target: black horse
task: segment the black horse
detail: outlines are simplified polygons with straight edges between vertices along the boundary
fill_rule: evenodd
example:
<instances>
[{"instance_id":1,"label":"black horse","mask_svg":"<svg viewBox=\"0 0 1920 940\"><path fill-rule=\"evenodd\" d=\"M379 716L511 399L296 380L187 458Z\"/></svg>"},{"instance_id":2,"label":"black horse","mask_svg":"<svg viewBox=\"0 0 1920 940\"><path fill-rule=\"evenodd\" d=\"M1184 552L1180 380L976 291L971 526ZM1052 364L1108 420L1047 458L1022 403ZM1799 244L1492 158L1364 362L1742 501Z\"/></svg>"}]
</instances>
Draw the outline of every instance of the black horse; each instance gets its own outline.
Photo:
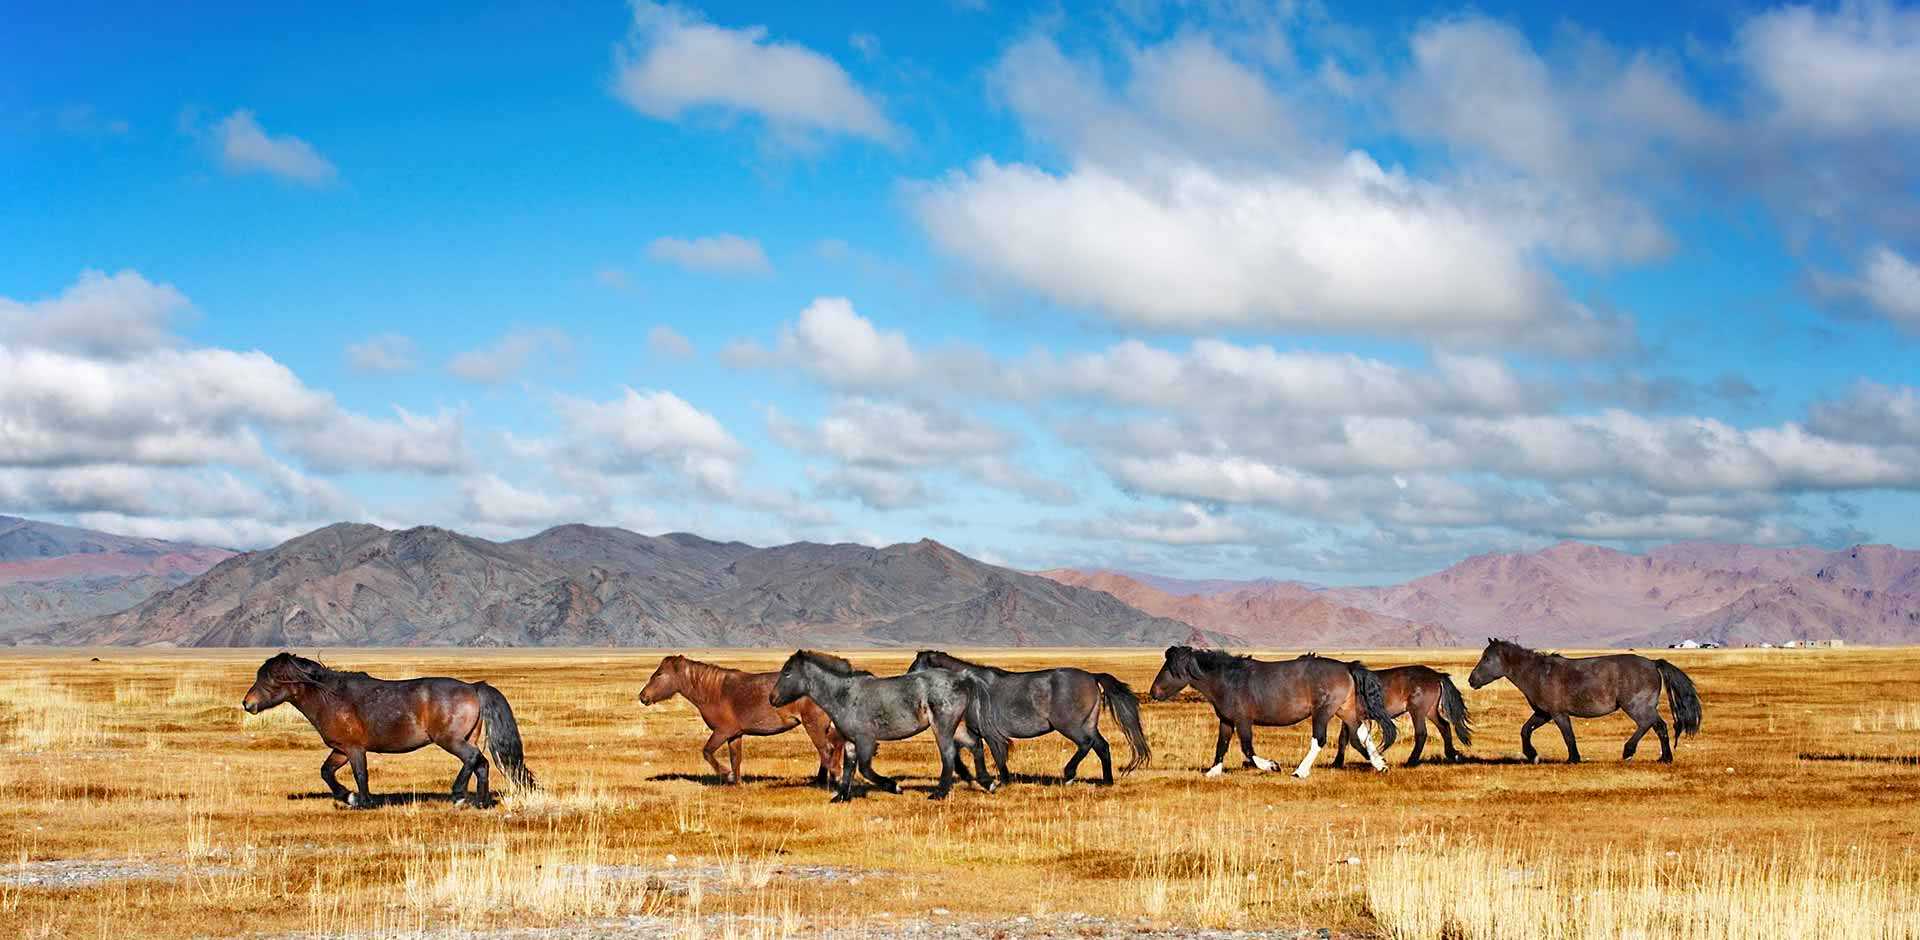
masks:
<instances>
[{"instance_id":1,"label":"black horse","mask_svg":"<svg viewBox=\"0 0 1920 940\"><path fill-rule=\"evenodd\" d=\"M520 788L534 789L535 778L525 765L518 727L506 698L490 685L437 677L393 681L374 678L365 673L333 670L318 662L283 652L263 662L241 705L251 715L290 701L307 718L332 751L322 765L321 776L334 798L354 808L367 809L374 803L368 787L366 753L406 753L434 743L460 759L463 764L451 786L455 802L464 801L470 775L477 783L479 805L490 805L489 766L479 746L483 738L493 757ZM351 764L358 793L349 793L334 777L341 764Z\"/></svg>"},{"instance_id":2,"label":"black horse","mask_svg":"<svg viewBox=\"0 0 1920 940\"><path fill-rule=\"evenodd\" d=\"M1320 750L1328 743L1328 726L1336 716L1354 735L1371 765L1379 772L1387 768L1379 753L1395 741L1395 728L1385 706L1383 687L1376 675L1361 664L1309 655L1287 661L1269 662L1217 651L1175 646L1166 650L1165 661L1149 691L1154 700L1166 700L1191 685L1214 706L1219 723L1214 764L1204 773L1211 777L1224 773L1224 758L1231 738L1237 731L1247 765L1272 772L1278 766L1253 752L1253 726L1286 726L1312 718L1312 736L1307 754L1293 774L1298 778L1307 777ZM1366 723L1379 725L1383 739L1377 751Z\"/></svg>"},{"instance_id":3,"label":"black horse","mask_svg":"<svg viewBox=\"0 0 1920 940\"><path fill-rule=\"evenodd\" d=\"M822 707L846 741L847 757L842 764L839 790L831 802L843 802L852 799L854 767L878 788L897 794L902 791L897 781L879 774L871 766L879 741L906 739L932 727L941 761L940 780L929 799L944 799L950 791L956 770L964 776L957 751L960 746L974 747L977 738L995 739L981 705L983 689L967 675L941 669L883 678L853 667L848 661L828 654L800 649L786 660L773 686L769 703L779 708L806 696ZM980 765L980 777L985 778L984 764ZM991 791L992 782L981 781Z\"/></svg>"},{"instance_id":4,"label":"black horse","mask_svg":"<svg viewBox=\"0 0 1920 940\"><path fill-rule=\"evenodd\" d=\"M1636 730L1625 744L1622 761L1631 759L1647 730L1655 730L1661 745L1661 763L1674 760L1667 725L1658 712L1659 697L1664 686L1673 715L1675 736L1699 733L1702 705L1690 677L1669 662L1626 653L1576 659L1530 650L1510 641L1490 638L1481 658L1468 680L1475 690L1504 677L1521 691L1535 711L1521 727L1522 751L1529 762L1539 759L1530 737L1537 728L1551 721L1562 733L1570 763L1581 762L1570 717L1593 718L1623 711L1636 722Z\"/></svg>"},{"instance_id":5,"label":"black horse","mask_svg":"<svg viewBox=\"0 0 1920 940\"><path fill-rule=\"evenodd\" d=\"M993 722L1004 736L986 741L997 763L1002 784L1011 783L1007 752L1010 738L1034 738L1056 730L1075 744L1077 749L1063 769L1064 781L1074 781L1079 765L1091 750L1101 761L1103 784L1111 784L1114 779L1109 744L1097 725L1104 702L1125 734L1134 757L1122 771L1123 775L1150 763L1151 752L1141 724L1138 701L1131 689L1115 676L1068 667L1016 672L963 660L941 651L920 651L909 668L909 674L942 668L969 676L985 689Z\"/></svg>"}]
</instances>

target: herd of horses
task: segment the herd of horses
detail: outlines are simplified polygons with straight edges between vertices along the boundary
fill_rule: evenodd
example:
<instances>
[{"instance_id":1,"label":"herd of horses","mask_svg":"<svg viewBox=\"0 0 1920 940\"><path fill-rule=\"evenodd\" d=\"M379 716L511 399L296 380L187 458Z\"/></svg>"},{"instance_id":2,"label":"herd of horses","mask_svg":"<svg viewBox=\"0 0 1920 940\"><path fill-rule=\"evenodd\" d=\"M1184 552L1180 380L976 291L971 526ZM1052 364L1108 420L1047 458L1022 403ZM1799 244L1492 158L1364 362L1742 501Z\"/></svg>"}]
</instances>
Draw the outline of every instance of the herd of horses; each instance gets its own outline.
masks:
<instances>
[{"instance_id":1,"label":"herd of horses","mask_svg":"<svg viewBox=\"0 0 1920 940\"><path fill-rule=\"evenodd\" d=\"M739 783L743 737L774 735L803 727L820 759L814 782L834 789L834 803L852 799L856 774L881 790L901 793L898 781L874 771L877 744L932 731L942 767L931 799L945 798L958 778L990 791L1012 782L1007 760L1011 741L1059 733L1077 747L1061 775L1071 783L1089 752L1101 761L1101 784L1115 782L1109 743L1099 726L1102 712L1111 713L1133 752L1123 775L1152 761L1136 694L1116 676L1069 667L1014 672L934 651L922 651L904 674L880 677L829 654L801 649L776 672L745 672L673 655L664 659L638 695L645 705L685 696L711 731L702 755L726 783ZM1388 769L1383 755L1396 739L1395 718L1410 715L1415 737L1407 766L1421 763L1431 723L1439 730L1447 762L1463 759L1455 744L1471 745L1472 725L1466 702L1448 674L1421 664L1380 670L1311 653L1291 660L1268 661L1212 650L1173 646L1149 689L1150 698L1163 702L1191 688L1211 705L1218 720L1215 753L1205 776L1221 776L1230 744L1237 736L1246 766L1272 771L1280 766L1254 752L1253 728L1311 722L1310 748L1292 773L1305 779L1339 721L1335 768L1353 747L1377 772ZM488 753L520 788L536 787L508 699L490 685L440 677L387 681L281 652L262 664L241 706L251 715L289 702L308 719L330 750L320 773L334 799L352 808L370 808L366 754L410 752L434 743L461 760L451 797L465 803L470 778L478 805L491 805ZM1657 706L1664 690L1670 706L1673 736L1699 733L1702 706L1690 677L1667 661L1627 653L1574 659L1491 638L1468 681L1475 690L1504 677L1523 693L1533 710L1520 732L1523 755L1539 760L1530 735L1549 721L1561 730L1570 762L1581 761L1570 720L1624 712L1637 723L1621 759L1631 759L1647 730L1657 733L1663 763L1673 760L1673 740ZM335 777L340 765L350 765L357 789L349 792Z\"/></svg>"}]
</instances>

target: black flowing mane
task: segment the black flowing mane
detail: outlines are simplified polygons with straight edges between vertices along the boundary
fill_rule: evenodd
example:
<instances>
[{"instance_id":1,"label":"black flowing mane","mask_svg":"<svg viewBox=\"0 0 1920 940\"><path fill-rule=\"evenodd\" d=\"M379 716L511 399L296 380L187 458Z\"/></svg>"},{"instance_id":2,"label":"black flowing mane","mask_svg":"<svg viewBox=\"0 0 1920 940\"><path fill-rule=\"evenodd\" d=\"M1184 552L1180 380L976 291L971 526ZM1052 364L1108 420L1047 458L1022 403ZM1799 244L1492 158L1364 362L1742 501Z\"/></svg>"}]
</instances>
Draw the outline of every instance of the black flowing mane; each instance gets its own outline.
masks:
<instances>
[{"instance_id":1,"label":"black flowing mane","mask_svg":"<svg viewBox=\"0 0 1920 940\"><path fill-rule=\"evenodd\" d=\"M849 677L871 674L857 668L846 659L829 654L810 650L798 650L793 657L803 660L836 675Z\"/></svg>"},{"instance_id":2,"label":"black flowing mane","mask_svg":"<svg viewBox=\"0 0 1920 940\"><path fill-rule=\"evenodd\" d=\"M1250 655L1238 655L1220 650L1187 648L1197 665L1209 671L1224 672L1243 670L1254 664L1255 660Z\"/></svg>"}]
</instances>

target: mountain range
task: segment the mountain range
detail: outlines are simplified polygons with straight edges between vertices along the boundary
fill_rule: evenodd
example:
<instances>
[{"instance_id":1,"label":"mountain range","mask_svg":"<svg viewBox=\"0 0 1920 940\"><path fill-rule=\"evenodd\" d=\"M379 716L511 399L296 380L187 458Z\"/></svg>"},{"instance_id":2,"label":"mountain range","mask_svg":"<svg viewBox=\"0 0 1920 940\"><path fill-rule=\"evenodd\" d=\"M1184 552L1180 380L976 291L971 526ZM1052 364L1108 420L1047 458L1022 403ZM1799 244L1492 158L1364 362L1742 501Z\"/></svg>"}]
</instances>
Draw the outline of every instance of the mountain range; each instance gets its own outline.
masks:
<instances>
[{"instance_id":1,"label":"mountain range","mask_svg":"<svg viewBox=\"0 0 1920 940\"><path fill-rule=\"evenodd\" d=\"M567 524L518 541L497 543L431 526L401 530L342 523L308 533L273 548L229 557L190 582L169 588L119 613L65 622L23 638L24 642L72 645L267 646L419 645L705 647L709 646L1132 645L1229 642L1174 620L1147 615L1112 596L976 561L932 540L884 547L799 543L769 548L713 541L683 533L652 537L614 528Z\"/></svg>"},{"instance_id":2,"label":"mountain range","mask_svg":"<svg viewBox=\"0 0 1920 940\"><path fill-rule=\"evenodd\" d=\"M124 536L0 515L0 638L63 621L119 611L140 602L158 592L186 582L235 553L224 549Z\"/></svg>"},{"instance_id":3,"label":"mountain range","mask_svg":"<svg viewBox=\"0 0 1920 940\"><path fill-rule=\"evenodd\" d=\"M1189 580L1096 568L1022 572L978 561L931 540L889 546L801 543L763 548L680 533L651 536L614 528L567 524L515 541L495 542L435 527L392 530L365 524L338 523L255 553L129 537L0 516L0 643L261 646L425 645L824 646L1039 645L1148 646L1184 643L1294 649L1466 645L1492 634L1546 647L1657 646L1685 639L1732 645L1805 639L1887 644L1920 642L1920 552L1872 544L1837 551L1685 542L1638 554L1567 542L1536 552L1485 554L1396 586L1328 587L1286 580Z\"/></svg>"}]
</instances>

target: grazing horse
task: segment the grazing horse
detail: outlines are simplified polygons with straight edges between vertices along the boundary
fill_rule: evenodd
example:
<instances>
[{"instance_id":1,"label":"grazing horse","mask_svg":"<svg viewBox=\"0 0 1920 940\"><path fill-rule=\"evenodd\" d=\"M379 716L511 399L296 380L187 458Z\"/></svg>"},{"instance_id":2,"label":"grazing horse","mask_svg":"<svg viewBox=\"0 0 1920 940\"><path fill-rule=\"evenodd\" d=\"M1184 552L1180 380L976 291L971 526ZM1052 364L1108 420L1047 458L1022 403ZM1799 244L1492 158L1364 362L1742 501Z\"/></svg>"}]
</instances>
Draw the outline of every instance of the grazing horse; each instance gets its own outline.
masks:
<instances>
[{"instance_id":1,"label":"grazing horse","mask_svg":"<svg viewBox=\"0 0 1920 940\"><path fill-rule=\"evenodd\" d=\"M469 776L477 782L477 804L490 806L489 765L479 746L483 738L494 759L522 789L535 789L535 778L524 762L521 738L507 699L485 682L470 683L445 677L381 680L362 672L339 671L283 651L263 663L241 705L248 714L257 714L289 701L306 717L332 751L322 765L321 776L334 798L358 810L371 807L366 753L407 753L434 743L460 759L463 764L452 785L453 800L464 803ZM340 765L350 763L358 793L349 793L335 778Z\"/></svg>"},{"instance_id":2,"label":"grazing horse","mask_svg":"<svg viewBox=\"0 0 1920 940\"><path fill-rule=\"evenodd\" d=\"M881 678L856 668L842 658L802 649L792 654L780 670L769 700L773 706L786 706L804 697L814 700L829 716L845 741L852 760L843 762L839 791L830 802L844 802L852 798L855 768L878 788L897 794L902 791L897 781L879 774L871 766L879 741L906 739L932 727L941 761L941 775L930 799L944 799L950 791L959 762L958 747L974 747L976 738L994 738L981 705L982 690L974 678L942 669ZM981 781L990 791L993 784Z\"/></svg>"},{"instance_id":3,"label":"grazing horse","mask_svg":"<svg viewBox=\"0 0 1920 940\"><path fill-rule=\"evenodd\" d=\"M702 755L728 785L740 782L743 735L770 736L803 726L820 758L815 783L826 784L837 777L841 764L842 739L823 710L808 698L778 708L769 703L778 672L753 673L704 663L678 654L664 658L638 695L642 704L653 705L679 694L693 704L712 733L702 748ZM724 746L730 750L731 770L722 765L716 753Z\"/></svg>"},{"instance_id":4,"label":"grazing horse","mask_svg":"<svg viewBox=\"0 0 1920 940\"><path fill-rule=\"evenodd\" d=\"M1382 683L1387 713L1394 717L1410 713L1414 728L1413 748L1405 765L1412 768L1420 763L1427 738L1426 723L1431 720L1440 730L1446 761L1453 762L1462 758L1455 748L1454 736L1457 732L1461 745L1471 745L1471 726L1470 717L1462 696L1448 674L1423 665L1409 665L1373 671ZM1346 753L1351 741L1351 733L1343 726L1333 766L1339 768L1344 766Z\"/></svg>"},{"instance_id":5,"label":"grazing horse","mask_svg":"<svg viewBox=\"0 0 1920 940\"><path fill-rule=\"evenodd\" d=\"M1666 723L1658 713L1659 696L1664 685L1674 719L1674 736L1699 733L1702 706L1690 677L1669 662L1626 653L1576 659L1530 650L1510 641L1489 638L1485 651L1468 680L1475 689L1505 677L1526 696L1535 713L1521 727L1522 754L1532 763L1539 759L1530 737L1536 729L1550 721L1557 725L1565 741L1569 763L1581 762L1569 717L1602 717L1620 709L1636 722L1636 730L1625 743L1622 761L1632 759L1638 744L1649 728L1655 730L1661 745L1661 762L1672 762L1673 754Z\"/></svg>"},{"instance_id":6,"label":"grazing horse","mask_svg":"<svg viewBox=\"0 0 1920 940\"><path fill-rule=\"evenodd\" d=\"M1271 772L1279 766L1253 752L1253 726L1285 726L1312 718L1310 749L1293 774L1306 779L1320 750L1326 745L1328 725L1336 717L1355 735L1365 756L1377 772L1387 770L1366 724L1371 721L1382 729L1381 751L1392 744L1396 732L1386 708L1380 679L1361 664L1309 655L1275 663L1217 651L1175 646L1166 650L1165 661L1149 690L1153 699L1164 701L1190 685L1214 706L1219 723L1214 764L1204 773L1211 778L1222 774L1230 738L1237 732L1247 765Z\"/></svg>"},{"instance_id":7,"label":"grazing horse","mask_svg":"<svg viewBox=\"0 0 1920 940\"><path fill-rule=\"evenodd\" d=\"M1097 726L1104 702L1125 734L1134 757L1122 771L1124 775L1151 761L1151 753L1141 725L1138 702L1132 690L1115 676L1071 668L1015 672L963 660L941 651L920 651L909 668L909 674L942 668L970 676L985 689L994 722L1005 736L987 742L998 765L1002 785L1011 783L1007 751L1011 738L1034 738L1056 730L1075 744L1078 749L1064 767L1063 778L1072 783L1082 761L1091 750L1101 760L1103 784L1111 784L1114 778L1109 745Z\"/></svg>"}]
</instances>

